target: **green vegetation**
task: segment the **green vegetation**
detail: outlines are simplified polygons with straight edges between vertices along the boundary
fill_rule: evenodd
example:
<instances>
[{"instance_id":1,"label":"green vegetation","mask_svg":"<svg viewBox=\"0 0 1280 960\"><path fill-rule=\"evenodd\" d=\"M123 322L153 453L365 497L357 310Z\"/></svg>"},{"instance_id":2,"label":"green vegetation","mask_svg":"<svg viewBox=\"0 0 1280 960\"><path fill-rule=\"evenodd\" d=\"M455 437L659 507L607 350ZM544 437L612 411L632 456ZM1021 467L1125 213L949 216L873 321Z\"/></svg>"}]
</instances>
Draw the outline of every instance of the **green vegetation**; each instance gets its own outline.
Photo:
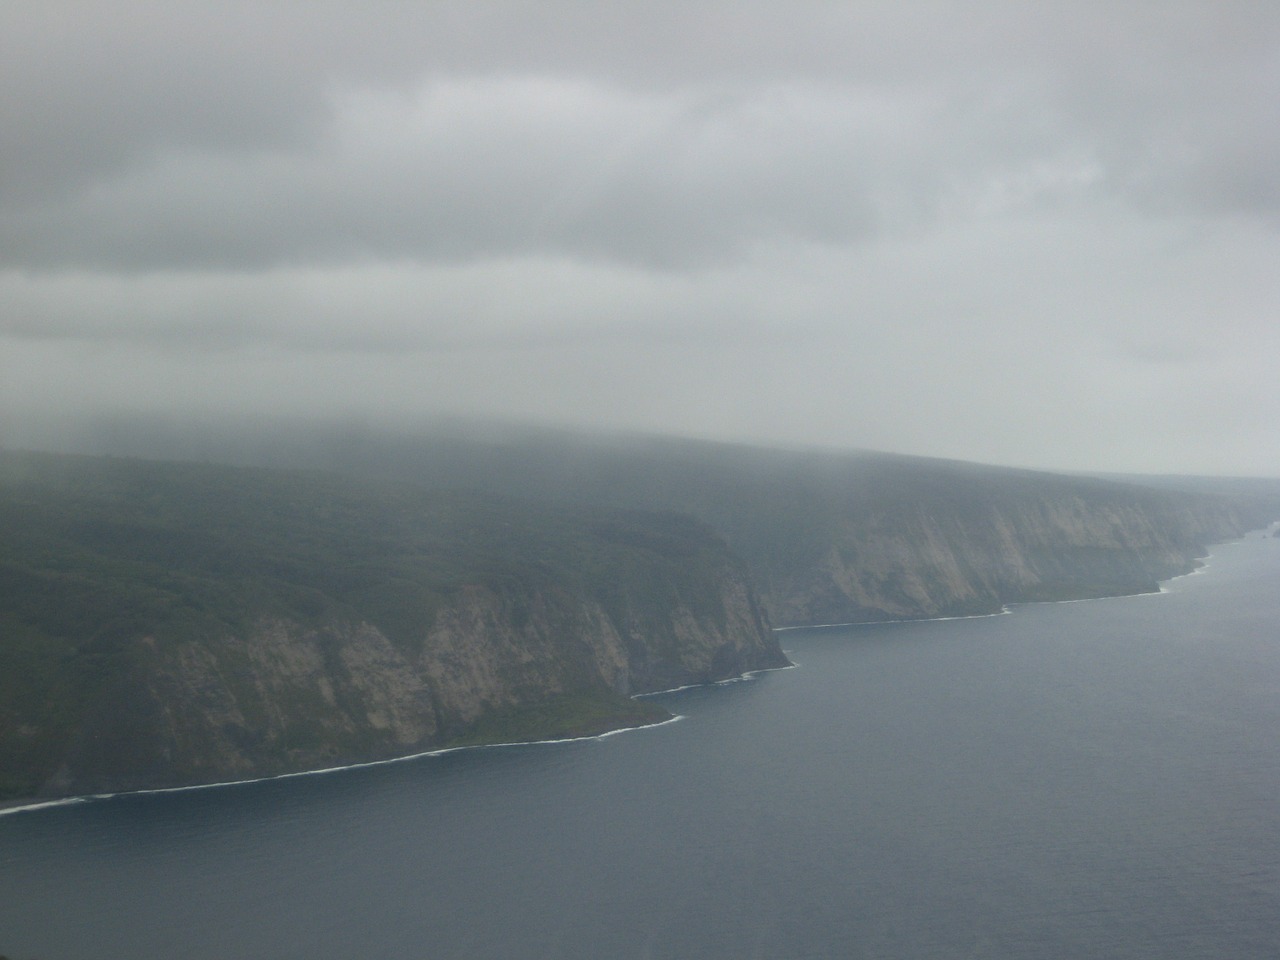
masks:
<instances>
[{"instance_id":1,"label":"green vegetation","mask_svg":"<svg viewBox=\"0 0 1280 960\"><path fill-rule=\"evenodd\" d=\"M565 431L491 428L410 436L346 432L294 433L290 445L243 437L226 449L248 459L321 464L330 469L553 502L675 512L698 518L712 527L745 562L775 625L990 613L1006 603L1140 592L1154 588L1156 581L1187 571L1208 544L1229 539L1280 517L1280 481L1216 481L1199 478L1092 478L880 453L781 450L668 438L593 437Z\"/></svg>"},{"instance_id":2,"label":"green vegetation","mask_svg":"<svg viewBox=\"0 0 1280 960\"><path fill-rule=\"evenodd\" d=\"M1277 484L1192 482L1145 485L890 455L798 452L672 440L597 439L552 432L476 435L311 437L239 451L277 469L0 452L0 799L95 784L191 782L386 756L442 745L582 736L659 716L624 696L786 663L748 585L747 570L776 624L800 624L993 612L1003 604L1138 592L1191 567L1205 546L1280 516Z\"/></svg>"},{"instance_id":3,"label":"green vegetation","mask_svg":"<svg viewBox=\"0 0 1280 960\"><path fill-rule=\"evenodd\" d=\"M386 754L396 749L390 734L361 720L371 708L350 681L335 635L369 624L390 640L406 664L421 656L439 612L469 590L497 598L507 628L538 636L542 646L519 657L549 659L565 694L549 702L519 664L498 668L519 695L508 710L491 710L477 724L437 715L438 737L464 742L580 735L655 720L662 711L619 695L604 684L584 643L581 612L587 604L604 610L618 635L652 641L655 683L665 679L661 662L684 681L671 611L684 605L708 625L725 627L722 580L739 565L706 526L687 517L552 504L298 471L4 452L0 460L0 798L30 795L73 758L109 784L111 763L128 765L140 783L164 777L179 747L191 753L190 777L220 777L208 739L216 734L277 771L318 759ZM265 621L280 621L311 632L330 686L264 688L244 639ZM167 700L188 673L206 684L181 695L213 698L204 711L226 713L235 730L198 730ZM178 648L200 668L174 666ZM274 716L280 729L267 741L258 742Z\"/></svg>"},{"instance_id":4,"label":"green vegetation","mask_svg":"<svg viewBox=\"0 0 1280 960\"><path fill-rule=\"evenodd\" d=\"M1006 603L1130 593L1151 589L1157 581L1189 570L1207 546L1280 518L1280 480L1073 476L882 453L783 450L670 438L595 436L561 430L475 424L405 435L322 425L264 427L219 434L208 429L177 432L156 422L116 426L114 440L157 455L209 453L237 461L324 469L580 506L668 511L693 516L710 525L745 563L775 625L988 613Z\"/></svg>"},{"instance_id":5,"label":"green vegetation","mask_svg":"<svg viewBox=\"0 0 1280 960\"><path fill-rule=\"evenodd\" d=\"M9 656L19 647L110 648L112 638L154 631L161 640L238 628L267 612L311 622L336 615L371 622L401 645L419 644L441 599L464 585L482 585L500 592L548 583L573 583L581 593L609 598L621 566L633 565L699 599L701 584L686 582L689 561L705 554L722 561L725 551L703 526L688 518L572 508L323 475L143 461L1 453L0 463L0 584Z\"/></svg>"}]
</instances>

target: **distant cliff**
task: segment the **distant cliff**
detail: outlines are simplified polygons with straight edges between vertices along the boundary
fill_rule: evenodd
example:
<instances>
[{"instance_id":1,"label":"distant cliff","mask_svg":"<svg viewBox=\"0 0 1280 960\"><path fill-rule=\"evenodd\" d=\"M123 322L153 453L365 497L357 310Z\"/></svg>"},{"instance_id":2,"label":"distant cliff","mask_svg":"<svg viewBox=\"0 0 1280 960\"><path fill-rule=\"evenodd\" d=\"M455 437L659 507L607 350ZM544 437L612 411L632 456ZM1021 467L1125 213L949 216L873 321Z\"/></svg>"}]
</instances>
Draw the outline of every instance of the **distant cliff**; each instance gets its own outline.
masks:
<instances>
[{"instance_id":1,"label":"distant cliff","mask_svg":"<svg viewBox=\"0 0 1280 960\"><path fill-rule=\"evenodd\" d=\"M774 625L793 625L990 613L1009 603L1115 595L1155 590L1158 580L1189 571L1211 545L1280 518L1280 481L1225 481L1202 478L1100 479L871 452L805 452L667 438L590 436L563 431L491 428L404 437L366 433L330 435L290 447L286 459L440 485L481 489L543 500L685 512L711 525L747 564ZM240 457L271 460L284 446L240 447Z\"/></svg>"},{"instance_id":2,"label":"distant cliff","mask_svg":"<svg viewBox=\"0 0 1280 960\"><path fill-rule=\"evenodd\" d=\"M500 431L405 438L366 435L264 444L241 458L335 471L245 469L103 458L0 456L0 798L235 779L396 756L447 745L584 734L662 719L662 711L630 695L786 664L769 626L991 613L1010 603L1154 591L1159 580L1191 570L1209 546L1280 517L1280 484L1167 479L1152 485L881 454L797 452L688 441Z\"/></svg>"},{"instance_id":3,"label":"distant cliff","mask_svg":"<svg viewBox=\"0 0 1280 960\"><path fill-rule=\"evenodd\" d=\"M1044 490L995 501L964 488L954 491L949 510L926 503L883 511L871 505L836 518L814 551L785 565L756 554L764 600L779 625L948 616L991 613L1010 603L1097 597L1155 591L1160 580L1193 570L1211 543L1237 537L1256 524L1246 513L1223 501L1171 497L1132 488L1073 483L1077 489L1055 489L1058 484L1046 483Z\"/></svg>"},{"instance_id":4,"label":"distant cliff","mask_svg":"<svg viewBox=\"0 0 1280 960\"><path fill-rule=\"evenodd\" d=\"M527 505L482 497L356 483L326 476L133 461L2 455L0 566L0 796L50 796L241 779L396 756L454 744L580 735L664 719L664 710L630 696L786 664L740 563L704 525L683 517Z\"/></svg>"}]
</instances>

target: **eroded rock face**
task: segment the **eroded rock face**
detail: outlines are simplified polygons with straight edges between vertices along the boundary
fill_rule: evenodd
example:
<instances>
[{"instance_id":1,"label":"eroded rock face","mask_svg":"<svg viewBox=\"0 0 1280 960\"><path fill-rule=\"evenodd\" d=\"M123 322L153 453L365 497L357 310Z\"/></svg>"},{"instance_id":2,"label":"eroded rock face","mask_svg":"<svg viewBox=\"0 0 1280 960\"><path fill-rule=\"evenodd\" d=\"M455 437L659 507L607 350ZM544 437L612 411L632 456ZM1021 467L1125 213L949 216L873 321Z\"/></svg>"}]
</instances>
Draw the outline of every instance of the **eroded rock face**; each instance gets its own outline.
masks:
<instances>
[{"instance_id":1,"label":"eroded rock face","mask_svg":"<svg viewBox=\"0 0 1280 960\"><path fill-rule=\"evenodd\" d=\"M630 699L632 694L715 680L786 663L738 560L708 525L675 513L545 503L469 491L370 481L328 474L0 451L0 620L0 799L125 790L244 779L400 756L447 745L594 733L663 718L660 707Z\"/></svg>"},{"instance_id":2,"label":"eroded rock face","mask_svg":"<svg viewBox=\"0 0 1280 960\"><path fill-rule=\"evenodd\" d=\"M830 546L814 561L787 569L760 569L760 587L775 623L786 625L965 615L994 612L1009 603L1118 595L1156 590L1158 581L1193 570L1208 544L1241 535L1250 525L1227 505L1167 503L1156 497L1137 502L1067 497L1036 502L999 504L941 515L924 510L897 513L891 520L871 513L840 522L830 534Z\"/></svg>"},{"instance_id":3,"label":"eroded rock face","mask_svg":"<svg viewBox=\"0 0 1280 960\"><path fill-rule=\"evenodd\" d=\"M549 454L455 471L464 488L488 476L489 493L379 484L325 475L93 458L0 455L0 511L6 511L0 593L9 628L0 641L0 798L45 796L232 780L400 756L449 744L593 732L654 719L629 696L786 664L762 610L779 626L989 613L1007 603L1140 592L1192 567L1206 544L1238 536L1259 518L1239 515L1229 498L1184 494L1102 481L888 456L842 457L681 446L652 459L649 452ZM457 465L458 450L414 465Z\"/></svg>"},{"instance_id":4,"label":"eroded rock face","mask_svg":"<svg viewBox=\"0 0 1280 960\"><path fill-rule=\"evenodd\" d=\"M503 593L481 586L462 587L436 615L418 650L404 650L371 624L334 622L318 626L264 617L246 634L165 644L147 638L137 643L136 662L126 681L102 693L89 718L40 792L46 796L237 780L406 755L446 745L488 716L568 696L628 696L687 683L707 682L787 664L744 576L727 569L720 595L693 608L662 597L633 594L621 608L627 615L610 614L600 603L561 591Z\"/></svg>"},{"instance_id":5,"label":"eroded rock face","mask_svg":"<svg viewBox=\"0 0 1280 960\"><path fill-rule=\"evenodd\" d=\"M1243 483L1158 482L1158 478L1093 478L881 453L769 449L668 438L593 437L524 429L425 436L411 443L372 439L349 453L363 468L422 481L558 502L680 513L708 523L745 562L773 623L785 626L994 612L1005 603L1122 594L1154 589L1157 580L1189 570L1208 544L1234 538L1280 516L1280 485L1273 482Z\"/></svg>"}]
</instances>

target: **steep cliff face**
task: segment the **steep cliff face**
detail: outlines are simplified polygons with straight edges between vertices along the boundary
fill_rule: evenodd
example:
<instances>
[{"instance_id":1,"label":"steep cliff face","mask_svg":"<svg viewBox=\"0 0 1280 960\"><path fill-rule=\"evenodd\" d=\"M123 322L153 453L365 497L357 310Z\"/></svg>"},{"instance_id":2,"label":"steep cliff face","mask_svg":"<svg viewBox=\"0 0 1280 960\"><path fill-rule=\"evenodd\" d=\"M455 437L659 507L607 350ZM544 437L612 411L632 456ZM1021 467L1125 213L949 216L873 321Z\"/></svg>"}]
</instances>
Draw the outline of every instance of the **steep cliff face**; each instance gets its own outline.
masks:
<instances>
[{"instance_id":1,"label":"steep cliff face","mask_svg":"<svg viewBox=\"0 0 1280 960\"><path fill-rule=\"evenodd\" d=\"M319 430L309 442L286 444L265 436L227 447L226 455L259 462L296 463L554 502L677 512L704 520L746 563L774 624L795 625L994 612L1006 603L1133 593L1155 589L1157 580L1189 570L1208 546L1280 518L1280 480L1175 477L1091 478L870 452L798 451L655 437L592 436L565 431L478 425L462 431L441 430L415 437Z\"/></svg>"},{"instance_id":2,"label":"steep cliff face","mask_svg":"<svg viewBox=\"0 0 1280 960\"><path fill-rule=\"evenodd\" d=\"M54 796L236 780L400 756L449 745L591 734L667 718L662 708L632 695L787 665L742 565L706 527L685 517L546 508L396 488L376 494L336 479L123 464L72 464L10 487L0 509L11 533L0 559L0 796Z\"/></svg>"},{"instance_id":3,"label":"steep cliff face","mask_svg":"<svg viewBox=\"0 0 1280 960\"><path fill-rule=\"evenodd\" d=\"M599 603L563 594L502 595L482 587L466 587L439 609L418 651L405 651L370 623L311 625L265 618L243 634L165 643L146 636L133 643L130 669L96 693L38 794L65 795L242 779L400 756L461 742L485 742L490 726L516 738L582 735L665 719L665 711L629 696L684 683L703 683L786 664L743 579L727 576L716 617L646 596L636 602L654 612L642 622L617 622Z\"/></svg>"},{"instance_id":4,"label":"steep cliff face","mask_svg":"<svg viewBox=\"0 0 1280 960\"><path fill-rule=\"evenodd\" d=\"M678 511L709 523L746 562L774 624L792 625L987 613L1016 602L1154 591L1157 581L1189 570L1208 546L1280 517L1280 482L1230 483L1164 478L1157 486L889 454L792 451L659 438L592 438L567 433L494 430L486 438L479 434L442 435L411 440L366 437L335 458L334 465L553 500Z\"/></svg>"},{"instance_id":5,"label":"steep cliff face","mask_svg":"<svg viewBox=\"0 0 1280 960\"><path fill-rule=\"evenodd\" d=\"M332 476L85 458L0 457L0 731L0 797L60 794L235 779L390 757L446 745L585 734L662 716L632 695L786 664L767 620L792 625L987 613L1009 603L1153 591L1157 580L1190 570L1206 547L1274 519L1279 502L884 455L828 455L685 443L487 445L459 441L361 462L424 483L483 489L470 494Z\"/></svg>"},{"instance_id":6,"label":"steep cliff face","mask_svg":"<svg viewBox=\"0 0 1280 960\"><path fill-rule=\"evenodd\" d=\"M885 515L863 510L835 525L822 551L806 562L784 567L763 561L760 580L762 596L779 625L965 615L994 612L1007 603L1084 598L1153 591L1160 580L1192 570L1208 544L1241 535L1253 522L1228 504L1211 501L1188 502L1115 489L1087 497L1070 495L1029 501L974 505L948 514L917 509Z\"/></svg>"}]
</instances>

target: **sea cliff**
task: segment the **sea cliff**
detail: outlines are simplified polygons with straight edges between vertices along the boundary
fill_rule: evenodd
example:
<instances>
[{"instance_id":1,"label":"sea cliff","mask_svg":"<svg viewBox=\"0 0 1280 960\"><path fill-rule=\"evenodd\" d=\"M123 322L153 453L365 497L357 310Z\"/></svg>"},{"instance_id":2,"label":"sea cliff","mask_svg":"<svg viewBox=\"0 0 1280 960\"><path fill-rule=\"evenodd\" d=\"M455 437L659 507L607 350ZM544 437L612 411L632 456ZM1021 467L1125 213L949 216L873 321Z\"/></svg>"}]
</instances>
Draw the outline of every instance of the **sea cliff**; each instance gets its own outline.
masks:
<instances>
[{"instance_id":1,"label":"sea cliff","mask_svg":"<svg viewBox=\"0 0 1280 960\"><path fill-rule=\"evenodd\" d=\"M803 451L655 437L595 437L563 431L495 428L407 437L360 433L295 447L289 455L337 469L572 503L681 512L708 523L746 563L772 621L779 626L992 613L1011 603L1106 596L1156 590L1158 581L1191 570L1210 544L1234 538L1280 517L1280 481L1237 481L1196 478L1097 478L872 452ZM252 459L268 456L266 449L244 446L239 454Z\"/></svg>"},{"instance_id":2,"label":"sea cliff","mask_svg":"<svg viewBox=\"0 0 1280 960\"><path fill-rule=\"evenodd\" d=\"M1209 546L1280 517L1280 485L1251 484L1247 495L1220 495L1207 480L1188 489L882 454L798 452L685 441L521 434L316 443L288 453L293 468L227 467L204 463L0 453L0 800L235 780L394 757L448 746L585 735L662 720L666 713L634 695L787 665L770 624L781 626L994 613L1011 603L1155 591L1159 580L1192 570Z\"/></svg>"},{"instance_id":3,"label":"sea cliff","mask_svg":"<svg viewBox=\"0 0 1280 960\"><path fill-rule=\"evenodd\" d=\"M705 683L785 663L739 580L725 585L722 623L710 622L684 606L674 608L647 627L665 627L665 638L615 621L600 604L564 595L501 596L484 587L465 588L439 608L418 652L404 650L369 622L311 623L265 617L246 630L209 639L168 642L144 635L117 653L129 666L97 691L34 792L39 795L81 794L244 779L395 757L451 745L587 735L667 719L665 710L628 696L682 683Z\"/></svg>"},{"instance_id":4,"label":"sea cliff","mask_svg":"<svg viewBox=\"0 0 1280 960\"><path fill-rule=\"evenodd\" d=\"M787 665L740 562L705 525L680 516L542 507L478 496L363 484L320 475L118 460L7 456L3 466L5 539L0 564L0 609L5 633L0 648L0 789L6 797L57 796L236 780L399 756L451 745L591 734L666 719L665 711L632 695Z\"/></svg>"},{"instance_id":5,"label":"sea cliff","mask_svg":"<svg viewBox=\"0 0 1280 960\"><path fill-rule=\"evenodd\" d=\"M1102 597L1156 591L1159 581L1194 570L1209 544L1240 536L1253 522L1229 503L1152 496L1122 488L1093 488L1086 497L1071 492L992 503L966 503L963 510L941 511L923 506L885 514L871 508L835 521L818 549L787 567L756 556L763 598L777 624L786 625L936 617L992 613L1011 603Z\"/></svg>"}]
</instances>

